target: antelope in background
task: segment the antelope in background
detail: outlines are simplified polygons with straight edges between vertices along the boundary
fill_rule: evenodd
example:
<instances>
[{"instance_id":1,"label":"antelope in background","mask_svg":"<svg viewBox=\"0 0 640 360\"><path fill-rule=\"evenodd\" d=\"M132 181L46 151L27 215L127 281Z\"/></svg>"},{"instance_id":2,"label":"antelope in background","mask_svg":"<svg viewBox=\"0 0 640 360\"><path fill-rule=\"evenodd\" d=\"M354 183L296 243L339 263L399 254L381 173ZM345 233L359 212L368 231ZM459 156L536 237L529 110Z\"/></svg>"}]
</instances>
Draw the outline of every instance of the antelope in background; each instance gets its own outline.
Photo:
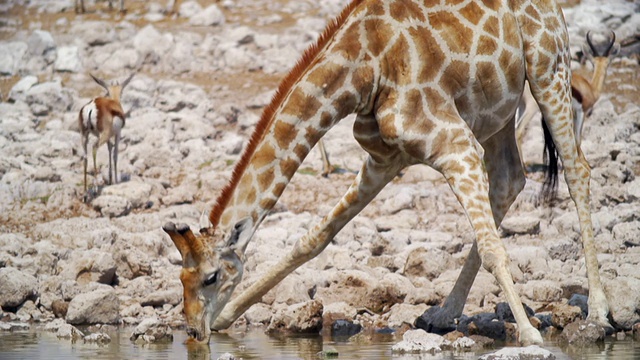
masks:
<instances>
[{"instance_id":1,"label":"antelope in background","mask_svg":"<svg viewBox=\"0 0 640 360\"><path fill-rule=\"evenodd\" d=\"M75 0L75 12L78 13L84 13L86 12L84 4L84 0ZM124 0L120 0L120 12L123 13L125 12L124 4ZM113 1L115 0L108 0L109 6L109 10L113 10Z\"/></svg>"},{"instance_id":2,"label":"antelope in background","mask_svg":"<svg viewBox=\"0 0 640 360\"><path fill-rule=\"evenodd\" d=\"M597 50L593 43L589 31L586 35L586 44L583 45L583 52L586 58L592 62L594 69L590 80L579 74L573 73L571 84L572 92L574 117L573 115L574 130L577 146L580 147L584 120L584 118L591 115L593 107L600 97L606 77L608 67L613 58L619 53L620 48L619 44L615 44L616 37L614 32L611 30L611 38L606 45L605 51L601 53ZM527 83L524 91L522 99L516 114L516 137L521 159L523 159L522 155L521 148L526 128L531 119L539 113L539 110Z\"/></svg>"},{"instance_id":3,"label":"antelope in background","mask_svg":"<svg viewBox=\"0 0 640 360\"><path fill-rule=\"evenodd\" d=\"M98 140L92 144L92 153L94 169L94 178L98 174L96 163L96 159L97 149L105 143L107 143L109 155L109 184L113 184L112 177L114 173L116 184L118 181L117 162L118 158L118 148L121 136L121 130L125 124L125 114L120 101L121 94L134 75L132 74L120 85L118 84L108 85L105 81L90 74L96 83L103 87L107 92L105 96L96 98L91 101L82 107L79 114L79 125L82 138L84 174L84 193L87 194L87 149L89 134L93 134Z\"/></svg>"}]
</instances>

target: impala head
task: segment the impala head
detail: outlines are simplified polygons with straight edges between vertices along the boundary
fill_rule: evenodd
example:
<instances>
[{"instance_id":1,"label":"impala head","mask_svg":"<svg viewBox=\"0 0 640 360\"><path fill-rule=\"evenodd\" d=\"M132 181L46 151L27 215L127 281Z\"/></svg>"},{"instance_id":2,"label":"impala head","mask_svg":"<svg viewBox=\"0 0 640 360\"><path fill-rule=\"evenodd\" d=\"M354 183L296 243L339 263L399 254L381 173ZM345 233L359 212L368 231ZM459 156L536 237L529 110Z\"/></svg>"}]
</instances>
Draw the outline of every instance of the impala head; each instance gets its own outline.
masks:
<instances>
[{"instance_id":1,"label":"impala head","mask_svg":"<svg viewBox=\"0 0 640 360\"><path fill-rule=\"evenodd\" d=\"M185 319L187 324L187 333L192 341L208 343L211 332L210 328L213 323L229 300L234 290L241 280L244 266L244 252L251 235L251 219L247 218L237 223L231 231L227 239L218 245L213 237L206 237L211 228L201 230L202 236L195 236L187 225L181 224L177 226L172 223L167 223L163 228L169 235L178 249L182 257L182 268L180 278L183 285L183 303Z\"/></svg>"},{"instance_id":2,"label":"impala head","mask_svg":"<svg viewBox=\"0 0 640 360\"><path fill-rule=\"evenodd\" d=\"M109 84L103 80L91 74L90 75L93 79L93 80L107 91L106 97L110 97L114 99L119 101L121 95L124 89L128 84L131 80L135 74L134 72L127 77L122 84L117 83Z\"/></svg>"},{"instance_id":3,"label":"impala head","mask_svg":"<svg viewBox=\"0 0 640 360\"><path fill-rule=\"evenodd\" d=\"M618 55L620 49L620 45L615 43L616 37L615 32L611 31L611 35L606 44L604 44L604 51L599 53L598 49L594 45L591 38L591 32L589 31L586 35L586 44L583 45L583 52L587 59L593 62L594 66L600 66L604 65L606 69L611 59Z\"/></svg>"}]
</instances>

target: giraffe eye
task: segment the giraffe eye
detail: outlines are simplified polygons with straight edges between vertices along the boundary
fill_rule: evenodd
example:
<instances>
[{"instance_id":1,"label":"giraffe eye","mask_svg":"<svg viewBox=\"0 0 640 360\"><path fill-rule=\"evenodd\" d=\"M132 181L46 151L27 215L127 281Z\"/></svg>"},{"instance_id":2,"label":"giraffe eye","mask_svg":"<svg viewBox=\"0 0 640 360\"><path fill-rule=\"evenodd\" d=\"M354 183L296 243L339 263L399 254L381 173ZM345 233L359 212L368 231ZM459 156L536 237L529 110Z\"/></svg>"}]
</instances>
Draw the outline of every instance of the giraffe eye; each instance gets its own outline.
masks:
<instances>
[{"instance_id":1,"label":"giraffe eye","mask_svg":"<svg viewBox=\"0 0 640 360\"><path fill-rule=\"evenodd\" d=\"M203 281L203 285L205 286L209 286L213 284L217 281L219 271L215 271L215 272L211 274Z\"/></svg>"}]
</instances>

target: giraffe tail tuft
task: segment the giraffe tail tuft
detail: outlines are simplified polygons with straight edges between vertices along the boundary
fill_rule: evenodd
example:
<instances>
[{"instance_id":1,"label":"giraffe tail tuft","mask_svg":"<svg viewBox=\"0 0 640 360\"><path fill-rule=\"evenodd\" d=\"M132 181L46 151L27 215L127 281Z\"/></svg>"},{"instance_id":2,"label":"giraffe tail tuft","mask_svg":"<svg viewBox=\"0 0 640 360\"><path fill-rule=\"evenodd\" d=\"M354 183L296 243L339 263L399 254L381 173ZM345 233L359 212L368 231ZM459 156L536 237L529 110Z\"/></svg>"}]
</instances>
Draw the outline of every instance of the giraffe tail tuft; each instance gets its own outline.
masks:
<instances>
[{"instance_id":1,"label":"giraffe tail tuft","mask_svg":"<svg viewBox=\"0 0 640 360\"><path fill-rule=\"evenodd\" d=\"M543 159L545 167L545 180L543 185L542 194L543 201L548 205L552 204L557 195L558 179L558 174L559 170L558 163L559 156L555 144L548 127L543 118L541 121L544 136L545 147L544 145Z\"/></svg>"}]
</instances>

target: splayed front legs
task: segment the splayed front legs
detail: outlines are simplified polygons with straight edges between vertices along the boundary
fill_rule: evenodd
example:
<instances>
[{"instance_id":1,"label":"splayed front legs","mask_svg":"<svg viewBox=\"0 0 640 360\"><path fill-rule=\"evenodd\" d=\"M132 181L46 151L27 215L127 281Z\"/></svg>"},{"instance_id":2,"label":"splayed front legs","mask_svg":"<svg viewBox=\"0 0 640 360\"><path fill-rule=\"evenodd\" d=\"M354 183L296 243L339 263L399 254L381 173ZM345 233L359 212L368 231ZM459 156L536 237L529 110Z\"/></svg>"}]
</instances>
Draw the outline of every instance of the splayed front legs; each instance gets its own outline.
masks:
<instances>
[{"instance_id":1,"label":"splayed front legs","mask_svg":"<svg viewBox=\"0 0 640 360\"><path fill-rule=\"evenodd\" d=\"M369 156L362 169L347 192L335 207L322 221L296 242L292 251L279 261L269 272L254 283L240 295L229 303L214 323L212 328L218 330L227 328L252 305L260 300L267 292L298 267L318 255L329 243L342 227L360 212L398 172L402 167L400 159L393 159L382 165Z\"/></svg>"}]
</instances>

